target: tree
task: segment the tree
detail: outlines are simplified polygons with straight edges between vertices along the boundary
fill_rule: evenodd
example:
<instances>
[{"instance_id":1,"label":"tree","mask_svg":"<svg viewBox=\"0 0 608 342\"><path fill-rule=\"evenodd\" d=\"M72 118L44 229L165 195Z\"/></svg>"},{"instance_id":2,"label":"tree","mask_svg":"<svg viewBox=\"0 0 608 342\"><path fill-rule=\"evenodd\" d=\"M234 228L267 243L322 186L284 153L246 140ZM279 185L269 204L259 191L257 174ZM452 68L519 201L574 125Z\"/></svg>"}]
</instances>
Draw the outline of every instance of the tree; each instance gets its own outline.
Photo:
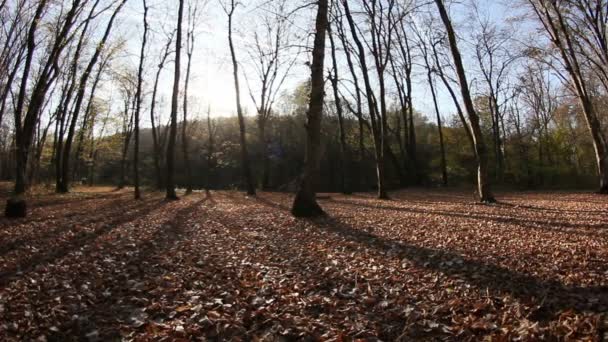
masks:
<instances>
[{"instance_id":1,"label":"tree","mask_svg":"<svg viewBox=\"0 0 608 342\"><path fill-rule=\"evenodd\" d=\"M599 179L599 193L608 195L608 141L602 129L602 125L593 102L593 90L586 80L583 61L587 55L576 54L579 49L578 41L585 40L585 37L577 36L565 17L570 9L558 2L550 2L534 0L528 0L528 3L559 53L562 62L570 79L571 86L578 98L590 132L593 142ZM598 45L599 56L608 56L605 38L590 45ZM597 1L601 13L606 6ZM597 37L604 37L604 33L600 32ZM604 24L600 31L606 29Z\"/></svg>"},{"instance_id":2,"label":"tree","mask_svg":"<svg viewBox=\"0 0 608 342\"><path fill-rule=\"evenodd\" d=\"M69 169L70 161L70 153L76 129L76 126L80 112L84 99L88 81L91 74L108 40L116 18L120 12L127 0L122 0L115 9L108 22L104 33L79 81L74 107L72 111L72 115L67 137L64 145L62 154L63 156L62 160L61 175L62 181L60 184L59 192L68 192L69 188L69 183L70 173Z\"/></svg>"},{"instance_id":3,"label":"tree","mask_svg":"<svg viewBox=\"0 0 608 342\"><path fill-rule=\"evenodd\" d=\"M514 47L507 45L513 39L507 30L501 29L487 18L483 18L476 7L476 17L479 24L479 32L475 32L473 38L475 42L475 54L482 76L484 82L487 88L487 103L492 125L492 139L493 143L496 167L496 181L503 181L505 169L504 140L503 134L504 130L504 103L501 103L501 99L506 96L506 89L509 72L517 57L511 51Z\"/></svg>"},{"instance_id":4,"label":"tree","mask_svg":"<svg viewBox=\"0 0 608 342\"><path fill-rule=\"evenodd\" d=\"M262 189L268 189L270 185L270 159L268 147L269 143L267 133L268 123L272 115L277 96L297 59L298 53L291 59L286 53L288 52L290 35L289 28L290 21L286 6L286 0L277 0L266 4L273 7L263 8L261 30L255 30L253 36L253 42L248 49L257 83L259 87L252 86L246 73L245 74L250 96L256 107L259 139L262 149L262 174L261 181Z\"/></svg>"},{"instance_id":5,"label":"tree","mask_svg":"<svg viewBox=\"0 0 608 342\"><path fill-rule=\"evenodd\" d=\"M373 137L377 176L378 198L384 199L388 197L385 186L384 141L383 135L385 131L382 126L386 124L386 120L381 117L382 113L378 109L374 100L375 96L372 87L368 70L366 54L363 43L359 37L359 30L356 25L350 9L347 0L342 0L342 4L344 8L346 18L349 24L351 35L355 43L363 77L365 88L371 125L371 129ZM378 68L378 73L381 75L384 71ZM381 63L378 59L378 63Z\"/></svg>"},{"instance_id":6,"label":"tree","mask_svg":"<svg viewBox=\"0 0 608 342\"><path fill-rule=\"evenodd\" d=\"M181 66L182 29L184 6L184 0L179 0L179 4L177 24L175 60L173 87L171 106L171 117L169 133L169 138L167 147L166 168L167 172L166 179L166 199L171 200L177 200L178 198L175 189L174 171L175 165L175 148L177 132L177 122L179 89Z\"/></svg>"},{"instance_id":7,"label":"tree","mask_svg":"<svg viewBox=\"0 0 608 342\"><path fill-rule=\"evenodd\" d=\"M324 95L324 70L325 48L326 33L328 25L328 0L319 0L316 18L314 43L312 55L311 74L311 93L307 115L306 134L306 150L304 168L299 184L298 190L294 199L291 211L294 216L299 217L311 217L323 215L325 213L316 201L316 192L315 188L319 175L319 167L321 155L321 125L323 109Z\"/></svg>"},{"instance_id":8,"label":"tree","mask_svg":"<svg viewBox=\"0 0 608 342\"><path fill-rule=\"evenodd\" d=\"M328 23L327 28L330 43L332 62L332 69L329 74L329 79L331 83L333 92L336 111L338 118L340 141L340 155L341 189L344 194L348 194L352 193L350 185L350 167L349 148L346 141L346 136L343 110L339 90L339 79L338 64L336 54L336 48L333 35L331 28L331 23Z\"/></svg>"},{"instance_id":9,"label":"tree","mask_svg":"<svg viewBox=\"0 0 608 342\"><path fill-rule=\"evenodd\" d=\"M248 153L246 135L246 129L243 111L242 112L239 78L238 63L233 41L233 17L238 3L234 0L230 0L230 7L225 6L224 9L228 16L228 39L232 63L236 97L236 107L239 126L239 130L241 153L241 165L244 184L246 188L247 195L254 196L256 195L255 187L252 176Z\"/></svg>"},{"instance_id":10,"label":"tree","mask_svg":"<svg viewBox=\"0 0 608 342\"><path fill-rule=\"evenodd\" d=\"M183 108L182 135L181 133L182 141L182 149L187 179L186 190L186 194L191 194L193 190L192 177L192 172L190 162L188 138L187 130L188 124L188 94L191 72L192 56L194 51L195 35L195 28L198 15L198 2L195 0L194 5L190 5L188 11L188 27L186 41L187 64L183 100Z\"/></svg>"},{"instance_id":11,"label":"tree","mask_svg":"<svg viewBox=\"0 0 608 342\"><path fill-rule=\"evenodd\" d=\"M442 177L442 186L448 186L448 179L446 159L446 154L444 140L442 120L441 118L433 76L435 68L430 61L430 54L428 44L435 45L434 41L428 42L424 40L430 38L428 34L423 38L422 33L416 30L419 39L419 43L426 69L427 82L428 82L431 92L437 122L440 150L440 162Z\"/></svg>"},{"instance_id":12,"label":"tree","mask_svg":"<svg viewBox=\"0 0 608 342\"><path fill-rule=\"evenodd\" d=\"M41 108L44 104L44 99L50 87L57 75L61 54L66 46L66 40L74 27L81 4L79 0L75 0L67 12L50 46L46 61L41 65L40 73L32 89L30 98L26 109L25 102L28 91L28 81L37 44L36 36L40 20L47 8L48 0L40 0L37 5L29 26L26 42L27 47L26 58L24 63L19 91L14 112L16 159L15 185L12 197L8 199L4 214L8 217L26 217L26 202L23 196L27 188L26 178L27 172L27 163L34 132Z\"/></svg>"},{"instance_id":13,"label":"tree","mask_svg":"<svg viewBox=\"0 0 608 342\"><path fill-rule=\"evenodd\" d=\"M143 18L143 33L137 79L137 89L135 97L136 105L134 119L134 152L133 159L134 181L134 197L136 200L141 198L140 189L139 166L139 143L140 117L142 102L143 73L145 58L145 52L148 35L148 6L146 0L142 2L144 11Z\"/></svg>"},{"instance_id":14,"label":"tree","mask_svg":"<svg viewBox=\"0 0 608 342\"><path fill-rule=\"evenodd\" d=\"M477 188L480 201L484 203L492 203L496 201L491 190L491 185L488 171L487 150L484 142L479 120L479 116L476 111L470 93L469 86L461 57L452 23L445 6L443 0L435 0L442 21L446 30L454 64L460 85L462 99L468 116L474 140L475 150L478 168L478 173Z\"/></svg>"},{"instance_id":15,"label":"tree","mask_svg":"<svg viewBox=\"0 0 608 342\"><path fill-rule=\"evenodd\" d=\"M162 164L164 143L165 139L162 138L159 125L156 124L157 117L155 112L157 101L158 90L161 73L172 50L170 50L176 30L173 30L169 36L160 56L160 60L156 72L153 88L150 109L150 116L153 145L154 154L153 155L156 184L157 191L163 189L163 181L161 165Z\"/></svg>"}]
</instances>

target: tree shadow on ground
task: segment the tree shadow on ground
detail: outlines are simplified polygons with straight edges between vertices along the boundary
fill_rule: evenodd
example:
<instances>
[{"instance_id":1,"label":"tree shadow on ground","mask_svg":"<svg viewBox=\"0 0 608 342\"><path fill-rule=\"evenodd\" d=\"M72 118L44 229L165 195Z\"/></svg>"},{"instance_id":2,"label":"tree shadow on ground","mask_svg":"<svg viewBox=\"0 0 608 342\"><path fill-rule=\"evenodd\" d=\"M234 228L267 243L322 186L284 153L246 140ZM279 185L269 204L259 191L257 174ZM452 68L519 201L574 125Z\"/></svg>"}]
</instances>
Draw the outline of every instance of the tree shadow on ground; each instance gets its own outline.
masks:
<instances>
[{"instance_id":1,"label":"tree shadow on ground","mask_svg":"<svg viewBox=\"0 0 608 342\"><path fill-rule=\"evenodd\" d=\"M554 213L561 213L584 214L589 214L601 217L605 217L608 211L604 210L598 210L568 209L562 208L558 209L542 207L538 206L526 205L518 203L500 202L496 204L499 206L503 206L508 208L521 209L533 211L549 212Z\"/></svg>"},{"instance_id":2,"label":"tree shadow on ground","mask_svg":"<svg viewBox=\"0 0 608 342\"><path fill-rule=\"evenodd\" d=\"M120 206L113 211L101 213L100 219L107 218L111 218L107 221L99 220L94 230L86 230L80 231L70 236L65 240L58 240L56 245L51 245L44 243L40 247L41 252L33 254L25 254L11 266L0 271L0 286L4 286L14 280L19 278L24 274L34 269L39 265L51 263L88 244L92 243L99 237L108 233L119 226L146 216L149 213L165 205L165 203L154 199L145 201L137 202L131 207L127 208Z\"/></svg>"},{"instance_id":3,"label":"tree shadow on ground","mask_svg":"<svg viewBox=\"0 0 608 342\"><path fill-rule=\"evenodd\" d=\"M132 325L138 323L133 321L134 317L143 313L144 304L158 301L172 291L165 292L157 291L159 287L169 285L164 275L184 267L176 258L174 248L180 242L188 239L190 233L186 227L196 213L204 203L213 201L213 197L208 193L204 198L195 200L173 213L170 218L156 228L149 239L134 241L125 241L121 244L113 247L113 253L117 253L123 257L117 261L124 271L119 275L119 279L113 279L117 274L96 274L94 278L106 280L107 287L103 290L113 294L107 298L101 298L86 310L87 321L85 325L77 322L68 322L60 329L69 333L63 337L72 335L83 336L97 329L101 329L99 337L103 340L116 340L121 339L119 323ZM138 288L139 284L145 284L146 288ZM119 254L126 250L127 254ZM138 300L141 296L145 301ZM189 199L195 196L189 195Z\"/></svg>"},{"instance_id":4,"label":"tree shadow on ground","mask_svg":"<svg viewBox=\"0 0 608 342\"><path fill-rule=\"evenodd\" d=\"M595 229L602 233L608 229L608 223L589 223L583 224L564 221L558 221L540 220L529 218L518 218L510 216L495 216L472 213L461 213L450 211L446 211L427 209L420 209L409 207L403 207L384 205L372 205L365 203L356 202L345 200L332 199L327 201L339 204L358 207L366 207L372 209L387 210L408 213L414 213L470 219L475 219L484 221L508 224L512 224L533 229L542 229L546 230L568 232L573 229Z\"/></svg>"},{"instance_id":5,"label":"tree shadow on ground","mask_svg":"<svg viewBox=\"0 0 608 342\"><path fill-rule=\"evenodd\" d=\"M111 200L99 206L95 206L93 212L89 208L85 208L81 205L73 205L65 215L57 215L51 214L50 216L42 217L37 216L14 223L18 223L18 225L8 226L5 224L0 223L0 229L4 229L4 232L13 227L18 230L20 225L26 225L32 223L38 223L54 221L60 222L53 227L51 224L47 227L38 231L32 231L32 234L19 234L20 237L13 239L5 239L0 246L0 256L27 245L43 244L39 247L43 247L53 238L65 233L65 232L72 231L77 227L92 223L102 221L109 216L113 217L140 205L142 203L134 201L129 197L122 196ZM82 202L77 203L82 205Z\"/></svg>"},{"instance_id":6,"label":"tree shadow on ground","mask_svg":"<svg viewBox=\"0 0 608 342\"><path fill-rule=\"evenodd\" d=\"M391 240L357 229L334 218L312 220L316 227L330 233L339 235L349 240L383 251L394 251L400 258L406 258L419 267L439 271L451 277L460 278L482 290L487 288L491 291L510 295L528 301L539 303L539 307L531 319L542 321L550 320L562 311L572 308L581 311L590 311L596 313L602 313L608 310L608 287L604 286L587 287L567 286L558 281L543 279L530 275L515 272L507 268L477 260L463 258L461 255L448 251L416 246L396 240Z\"/></svg>"},{"instance_id":7,"label":"tree shadow on ground","mask_svg":"<svg viewBox=\"0 0 608 342\"><path fill-rule=\"evenodd\" d=\"M561 311L571 308L582 311L590 311L596 313L602 313L608 310L608 286L587 287L567 286L558 281L543 279L531 275L519 273L504 267L484 262L479 260L467 259L456 253L444 250L416 246L397 240L391 240L356 228L343 222L338 218L327 217L307 221L314 224L317 228L384 252L392 251L402 258L406 258L419 267L439 271L451 277L460 278L482 290L487 288L493 292L508 294L524 300L539 303L539 307L532 319L543 321L553 318ZM471 215L419 210L413 210L405 208L381 206L377 208L442 215L450 214L456 217L471 218ZM282 208L282 206L269 200L261 200L261 204L274 208ZM358 206L362 204L333 199L327 202ZM505 219L500 222L513 223L523 223L516 220ZM479 216L475 218L492 220L496 218L483 216ZM550 226L550 223L539 221L539 222ZM579 225L570 225L575 228Z\"/></svg>"}]
</instances>

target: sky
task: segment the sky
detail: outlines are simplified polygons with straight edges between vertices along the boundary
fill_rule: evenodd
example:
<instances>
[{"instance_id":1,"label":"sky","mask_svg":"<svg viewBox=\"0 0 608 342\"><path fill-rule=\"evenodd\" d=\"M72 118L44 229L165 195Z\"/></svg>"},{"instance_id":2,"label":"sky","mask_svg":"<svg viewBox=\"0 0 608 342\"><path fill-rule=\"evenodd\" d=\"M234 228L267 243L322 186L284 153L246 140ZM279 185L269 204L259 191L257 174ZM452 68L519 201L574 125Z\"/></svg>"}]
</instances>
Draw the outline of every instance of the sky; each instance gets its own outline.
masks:
<instances>
[{"instance_id":1,"label":"sky","mask_svg":"<svg viewBox=\"0 0 608 342\"><path fill-rule=\"evenodd\" d=\"M236 111L234 83L228 43L227 17L221 6L220 0L208 0L196 27L197 35L192 65L192 73L189 93L192 112L195 117L205 115L209 106L213 116L234 116ZM240 67L241 96L246 112L252 116L255 112L255 107L249 96L246 79L253 79L250 68L252 61L244 49L251 41L260 13L259 3L269 0L244 0L235 13L235 44ZM146 73L148 96L150 92L160 49L165 42L162 32L171 29L177 15L177 1L147 0L151 7L150 15L151 19L152 41L147 52ZM142 9L140 1L132 0L127 3L117 32L128 40L126 56L122 63L136 69L139 56L139 47L142 36ZM418 65L415 78L413 99L415 108L434 122L435 115L431 95L422 67ZM293 44L302 45L309 45L311 38L309 31L314 17L313 7L296 12L292 27L300 39L294 38ZM515 12L511 7L512 1L505 3L489 0L477 0L479 8L494 21L499 22ZM309 70L305 63L310 57L308 53L302 53L282 88L286 92L293 90L297 85L307 80L309 76ZM164 115L168 115L168 105L170 101L173 72L172 63L168 63L161 80L159 89ZM440 111L444 121L449 121L455 110L451 99L437 79ZM468 15L470 9L468 1L465 5L454 5L450 10L457 29L471 24ZM466 34L461 34L461 47L467 63L473 67L474 63L466 58L469 47ZM346 61L342 60L339 66L343 75L347 70ZM476 84L474 72L470 72L469 79L472 84ZM185 74L185 54L183 58L182 81ZM150 120L145 115L143 126L147 126ZM294 0L290 4L296 7L301 1ZM326 67L332 64L327 58Z\"/></svg>"}]
</instances>

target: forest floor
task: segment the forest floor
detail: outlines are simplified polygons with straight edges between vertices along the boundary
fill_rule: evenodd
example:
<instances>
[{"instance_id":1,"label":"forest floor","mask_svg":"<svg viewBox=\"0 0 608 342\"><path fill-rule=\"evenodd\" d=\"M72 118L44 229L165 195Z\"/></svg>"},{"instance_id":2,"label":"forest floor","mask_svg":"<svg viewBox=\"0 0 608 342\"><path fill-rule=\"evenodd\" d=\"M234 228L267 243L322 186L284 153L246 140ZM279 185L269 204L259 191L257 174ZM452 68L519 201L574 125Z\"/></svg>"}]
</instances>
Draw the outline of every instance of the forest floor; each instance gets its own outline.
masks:
<instances>
[{"instance_id":1,"label":"forest floor","mask_svg":"<svg viewBox=\"0 0 608 342\"><path fill-rule=\"evenodd\" d=\"M80 189L68 195L40 195L31 201L30 217L18 220L0 219L0 340L189 340L201 337L210 340L371 340L478 340L490 337L494 340L600 340L608 337L608 198L592 194L564 192L501 193L497 205L475 205L471 193L445 190L408 190L392 193L392 200L379 201L370 194L334 195L320 201L329 216L313 220L295 219L289 214L290 194L262 193L255 199L236 192L196 193L174 202L165 202L161 193L146 193L142 201L134 201L130 192L106 188Z\"/></svg>"}]
</instances>

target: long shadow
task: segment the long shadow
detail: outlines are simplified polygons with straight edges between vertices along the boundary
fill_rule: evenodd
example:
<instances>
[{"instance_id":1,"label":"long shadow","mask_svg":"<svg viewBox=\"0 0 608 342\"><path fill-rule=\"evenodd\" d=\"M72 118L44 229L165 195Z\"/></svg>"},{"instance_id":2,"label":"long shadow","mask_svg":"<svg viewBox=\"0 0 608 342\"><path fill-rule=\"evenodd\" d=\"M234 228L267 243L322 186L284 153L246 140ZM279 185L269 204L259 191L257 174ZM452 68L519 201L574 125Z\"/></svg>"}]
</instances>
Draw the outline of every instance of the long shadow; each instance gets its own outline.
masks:
<instances>
[{"instance_id":1,"label":"long shadow","mask_svg":"<svg viewBox=\"0 0 608 342\"><path fill-rule=\"evenodd\" d=\"M371 233L358 230L333 218L326 218L311 221L317 228L367 246L383 251L392 250L398 252L399 257L406 258L419 267L439 271L449 276L463 279L481 290L488 289L492 291L511 295L521 299L536 302L542 305L535 313L531 319L542 321L550 320L562 311L571 308L582 311L590 311L596 313L604 313L608 308L608 286L581 287L577 286L566 286L558 281L541 279L534 276L515 272L507 268L471 259L465 259L461 255L447 251L416 246L399 241L389 240Z\"/></svg>"},{"instance_id":2,"label":"long shadow","mask_svg":"<svg viewBox=\"0 0 608 342\"><path fill-rule=\"evenodd\" d=\"M176 259L169 264L164 263L160 266L158 262L163 255L167 255L176 244L187 239L189 235L186 229L186 224L193 219L193 214L205 203L213 200L210 194L176 211L169 220L159 226L153 233L151 239L139 240L135 246L130 246L130 250L138 250L128 258L116 261L124 264L123 269L127 270L127 274L121 274L121 277L133 283L138 283L148 281L162 282L163 272L168 271L167 267L178 269L183 266ZM89 328L106 328L100 336L102 340L116 340L121 338L119 322L128 322L133 312L141 308L133 300L135 293L126 284L119 282L112 282L113 287L107 288L113 294L108 299L96 301L95 305L86 310L86 314L90 316ZM85 336L91 330L83 329L72 322L64 324L61 330L67 332L71 335ZM148 293L144 297L149 301L159 300L159 296L167 295L163 292ZM103 278L113 277L113 274L102 275ZM127 247L125 246L113 246L114 249ZM107 326L110 322L112 327Z\"/></svg>"},{"instance_id":3,"label":"long shadow","mask_svg":"<svg viewBox=\"0 0 608 342\"><path fill-rule=\"evenodd\" d=\"M266 198L257 195L256 200L257 202L265 206L283 211L290 212L290 208L282 204L274 202Z\"/></svg>"},{"instance_id":4,"label":"long shadow","mask_svg":"<svg viewBox=\"0 0 608 342\"><path fill-rule=\"evenodd\" d=\"M32 208L42 208L50 206L55 206L74 203L79 203L87 201L96 200L121 196L126 194L110 193L107 192L103 193L80 193L74 192L64 197L62 196L58 198L54 195L50 195L50 198L46 198L42 200L36 200L32 201Z\"/></svg>"},{"instance_id":5,"label":"long shadow","mask_svg":"<svg viewBox=\"0 0 608 342\"><path fill-rule=\"evenodd\" d=\"M56 236L67 231L72 231L74 227L73 223L81 226L88 223L93 223L102 220L109 215L120 214L134 207L138 206L138 203L126 198L119 198L103 205L95 208L95 213L92 214L79 208L80 210L76 212L67 214L62 217L49 217L28 221L27 223L48 221L55 220L62 220L66 219L69 221L51 228L42 230L37 234L20 237L10 241L7 241L0 246L0 256L4 255L18 248L34 243L38 240L46 240ZM109 210L115 208L117 210Z\"/></svg>"},{"instance_id":6,"label":"long shadow","mask_svg":"<svg viewBox=\"0 0 608 342\"><path fill-rule=\"evenodd\" d=\"M35 254L13 266L0 272L0 286L4 286L14 280L16 275L20 275L35 269L38 265L50 263L67 255L71 252L84 246L91 243L99 237L108 233L119 226L145 216L151 212L165 205L165 202L153 200L150 202L140 202L137 206L138 209L127 214L116 215L106 222L101 222L100 227L92 231L86 231L80 232L74 236L68 241L58 246L47 246L50 248L43 252Z\"/></svg>"},{"instance_id":7,"label":"long shadow","mask_svg":"<svg viewBox=\"0 0 608 342\"><path fill-rule=\"evenodd\" d=\"M557 221L546 221L531 219L521 219L513 217L507 217L493 216L474 214L463 214L452 212L436 210L424 210L405 207L400 207L384 205L372 205L342 200L331 199L327 201L350 206L365 207L375 209L388 210L402 212L406 212L453 217L460 218L475 219L500 223L512 224L535 229L545 229L555 231L560 231L560 227L575 229L585 229L590 228L603 230L608 228L608 223L602 224L578 224L569 222ZM561 230L567 232L567 230Z\"/></svg>"},{"instance_id":8,"label":"long shadow","mask_svg":"<svg viewBox=\"0 0 608 342\"><path fill-rule=\"evenodd\" d=\"M0 217L0 228L6 228L21 224L38 223L45 222L50 220L57 219L57 217L49 216L41 216L36 212L41 209L45 209L55 204L60 205L69 205L69 213L62 215L65 217L66 215L70 217L79 215L88 214L80 210L79 209L87 203L93 201L105 200L115 198L115 202L130 199L132 198L130 197L123 193L124 194L116 194L106 195L95 198L89 198L82 200L72 200L40 206L35 203L32 206L33 211L27 218L13 219L7 219L3 217ZM59 208L56 210L64 210L64 208Z\"/></svg>"},{"instance_id":9,"label":"long shadow","mask_svg":"<svg viewBox=\"0 0 608 342\"><path fill-rule=\"evenodd\" d=\"M581 287L577 286L567 286L556 280L546 280L530 275L518 273L507 268L477 260L467 259L458 254L447 251L410 245L401 241L387 239L369 232L359 230L334 218L328 217L309 221L318 228L353 241L385 252L390 250L397 251L402 258L404 257L415 263L418 267L437 270L447 275L461 278L481 289L489 288L493 291L507 293L522 299L533 300L544 303L540 309L536 311L535 320L546 320L553 317L562 310L573 308L580 310L589 310L596 313L601 313L608 310L608 286ZM332 202L357 205L348 201L331 200ZM471 217L458 214L458 217ZM399 210L403 208L391 208ZM270 202L271 207L275 206Z\"/></svg>"},{"instance_id":10,"label":"long shadow","mask_svg":"<svg viewBox=\"0 0 608 342\"><path fill-rule=\"evenodd\" d=\"M608 214L608 210L576 210L560 208L560 209L549 208L515 203L499 202L498 205L510 208L530 210L531 211L536 211L558 213L562 213L585 214L589 214L601 216L605 216Z\"/></svg>"}]
</instances>

